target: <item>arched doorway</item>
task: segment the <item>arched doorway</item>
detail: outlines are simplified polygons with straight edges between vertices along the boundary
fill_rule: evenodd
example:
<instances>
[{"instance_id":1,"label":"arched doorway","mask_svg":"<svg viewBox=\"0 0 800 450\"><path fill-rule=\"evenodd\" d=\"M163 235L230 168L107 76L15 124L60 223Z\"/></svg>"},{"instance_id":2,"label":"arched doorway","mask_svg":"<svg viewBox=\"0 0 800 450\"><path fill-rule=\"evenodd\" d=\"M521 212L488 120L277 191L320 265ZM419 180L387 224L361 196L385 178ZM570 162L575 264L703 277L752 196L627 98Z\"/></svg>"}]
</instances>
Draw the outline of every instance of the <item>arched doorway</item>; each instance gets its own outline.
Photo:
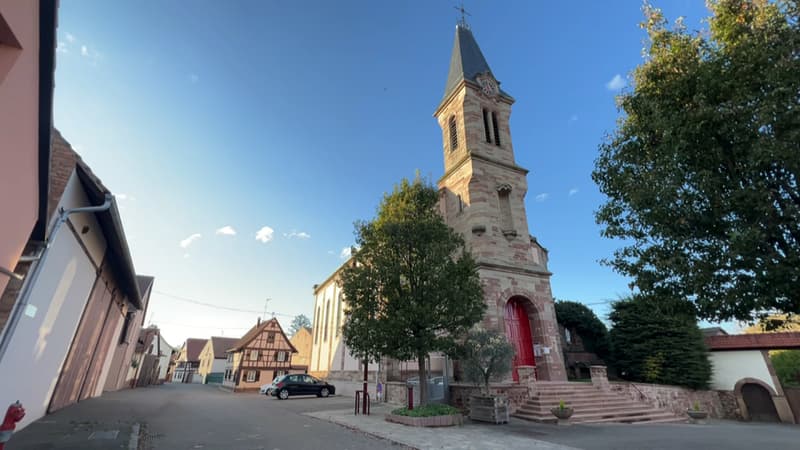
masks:
<instances>
[{"instance_id":1,"label":"arched doorway","mask_svg":"<svg viewBox=\"0 0 800 450\"><path fill-rule=\"evenodd\" d=\"M519 366L535 366L531 328L527 307L531 302L523 297L513 297L506 303L505 312L505 325L506 335L509 341L515 349L515 354L512 369L512 374L514 381L519 381L519 377L516 369Z\"/></svg>"},{"instance_id":2,"label":"arched doorway","mask_svg":"<svg viewBox=\"0 0 800 450\"><path fill-rule=\"evenodd\" d=\"M781 422L769 391L761 385L753 383L745 383L741 388L741 394L747 409L750 420L754 421L773 422Z\"/></svg>"}]
</instances>

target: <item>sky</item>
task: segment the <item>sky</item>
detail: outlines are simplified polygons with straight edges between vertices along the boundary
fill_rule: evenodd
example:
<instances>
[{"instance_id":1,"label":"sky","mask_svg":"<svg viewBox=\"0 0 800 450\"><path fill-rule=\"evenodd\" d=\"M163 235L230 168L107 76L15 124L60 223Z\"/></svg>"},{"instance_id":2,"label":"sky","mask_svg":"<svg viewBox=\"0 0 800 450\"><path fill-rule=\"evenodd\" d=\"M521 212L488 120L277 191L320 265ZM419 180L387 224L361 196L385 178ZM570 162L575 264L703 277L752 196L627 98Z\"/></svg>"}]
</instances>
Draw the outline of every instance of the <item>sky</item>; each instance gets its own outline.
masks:
<instances>
[{"instance_id":1,"label":"sky","mask_svg":"<svg viewBox=\"0 0 800 450\"><path fill-rule=\"evenodd\" d=\"M442 133L432 115L443 95L458 14L454 1L153 1L120 2L65 0L60 1L54 119L56 126L116 196L137 272L156 277L145 324L158 324L169 344L178 345L188 337L240 336L262 316L276 316L286 328L297 313L312 317L313 289L339 267L353 241L353 221L373 218L381 196L403 177L413 177L416 171L434 181L443 174ZM472 31L501 87L515 98L510 125L517 164L529 169L526 205L530 231L549 251L553 297L584 302L604 319L611 301L628 293L628 280L599 263L620 245L602 237L593 213L604 200L590 177L600 142L614 129L619 116L614 97L629 88L629 74L642 60L641 3L635 0L579 1L471 1L464 2ZM708 13L702 0L654 0L671 21L682 15L689 29L699 29Z\"/></svg>"}]
</instances>

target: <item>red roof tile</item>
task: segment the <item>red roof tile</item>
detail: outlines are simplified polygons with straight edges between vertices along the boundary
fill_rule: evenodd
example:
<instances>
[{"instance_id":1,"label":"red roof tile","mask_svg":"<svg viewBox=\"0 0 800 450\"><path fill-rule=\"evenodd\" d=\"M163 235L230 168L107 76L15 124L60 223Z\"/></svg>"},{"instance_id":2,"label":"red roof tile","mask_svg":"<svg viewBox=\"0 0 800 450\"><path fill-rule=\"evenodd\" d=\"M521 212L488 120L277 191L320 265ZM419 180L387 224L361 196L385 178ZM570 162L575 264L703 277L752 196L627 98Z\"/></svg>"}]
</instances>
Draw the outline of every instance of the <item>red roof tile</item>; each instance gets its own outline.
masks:
<instances>
[{"instance_id":1,"label":"red roof tile","mask_svg":"<svg viewBox=\"0 0 800 450\"><path fill-rule=\"evenodd\" d=\"M780 332L776 333L747 334L731 335L707 336L705 342L709 349L713 351L734 350L762 350L785 349L800 349L800 332Z\"/></svg>"}]
</instances>

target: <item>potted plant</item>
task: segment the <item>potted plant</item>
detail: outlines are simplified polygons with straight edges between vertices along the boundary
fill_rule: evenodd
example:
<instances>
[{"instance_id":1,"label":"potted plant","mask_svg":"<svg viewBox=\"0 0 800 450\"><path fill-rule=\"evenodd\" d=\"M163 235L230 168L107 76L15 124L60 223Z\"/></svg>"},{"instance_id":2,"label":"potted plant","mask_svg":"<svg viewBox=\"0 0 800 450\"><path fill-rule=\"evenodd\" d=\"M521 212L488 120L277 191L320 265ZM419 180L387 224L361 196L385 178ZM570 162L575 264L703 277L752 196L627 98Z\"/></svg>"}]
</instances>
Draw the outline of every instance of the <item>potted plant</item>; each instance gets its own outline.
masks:
<instances>
[{"instance_id":1,"label":"potted plant","mask_svg":"<svg viewBox=\"0 0 800 450\"><path fill-rule=\"evenodd\" d=\"M706 419L708 415L708 411L702 410L698 401L694 401L692 408L687 409L687 413L691 419L695 423L703 423L705 419Z\"/></svg>"},{"instance_id":2,"label":"potted plant","mask_svg":"<svg viewBox=\"0 0 800 450\"><path fill-rule=\"evenodd\" d=\"M508 423L509 417L509 409L507 397L490 394L490 381L506 375L510 370L514 352L513 347L509 344L504 335L496 332L484 330L472 330L467 336L464 347L465 356L462 360L465 378L482 387L478 395L470 395L469 416L472 420L496 423Z\"/></svg>"},{"instance_id":3,"label":"potted plant","mask_svg":"<svg viewBox=\"0 0 800 450\"><path fill-rule=\"evenodd\" d=\"M558 406L551 409L551 413L558 419L558 425L565 425L569 424L569 420L572 415L574 411L572 407L568 407L562 399Z\"/></svg>"}]
</instances>

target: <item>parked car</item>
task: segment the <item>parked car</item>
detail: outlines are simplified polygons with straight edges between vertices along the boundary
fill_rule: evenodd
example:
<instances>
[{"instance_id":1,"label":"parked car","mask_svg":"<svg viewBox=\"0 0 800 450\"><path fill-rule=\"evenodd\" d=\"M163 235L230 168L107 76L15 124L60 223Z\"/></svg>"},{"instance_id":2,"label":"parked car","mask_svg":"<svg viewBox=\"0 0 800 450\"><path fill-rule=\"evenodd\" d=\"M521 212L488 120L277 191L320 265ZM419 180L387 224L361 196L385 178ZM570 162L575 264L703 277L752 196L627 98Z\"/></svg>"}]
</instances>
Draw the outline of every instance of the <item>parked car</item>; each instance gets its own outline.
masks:
<instances>
[{"instance_id":1,"label":"parked car","mask_svg":"<svg viewBox=\"0 0 800 450\"><path fill-rule=\"evenodd\" d=\"M303 374L291 374L281 376L275 379L271 384L261 386L260 391L262 394L275 396L279 399L285 399L292 395L315 395L319 397L327 397L335 394L335 386L309 375Z\"/></svg>"}]
</instances>

